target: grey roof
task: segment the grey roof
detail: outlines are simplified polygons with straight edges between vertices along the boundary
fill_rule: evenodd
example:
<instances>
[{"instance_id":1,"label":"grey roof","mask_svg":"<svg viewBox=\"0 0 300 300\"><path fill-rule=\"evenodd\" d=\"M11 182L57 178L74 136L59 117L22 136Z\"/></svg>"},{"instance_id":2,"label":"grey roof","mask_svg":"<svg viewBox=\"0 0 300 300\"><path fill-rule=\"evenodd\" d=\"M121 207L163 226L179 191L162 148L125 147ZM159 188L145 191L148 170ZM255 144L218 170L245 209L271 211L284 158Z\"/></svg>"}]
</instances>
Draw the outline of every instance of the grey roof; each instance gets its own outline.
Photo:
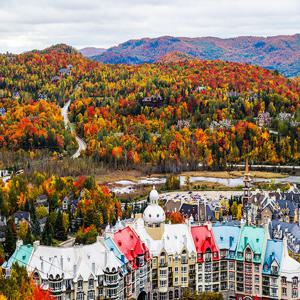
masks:
<instances>
[{"instance_id":1,"label":"grey roof","mask_svg":"<svg viewBox=\"0 0 300 300\"><path fill-rule=\"evenodd\" d=\"M285 232L287 228L287 231L291 233L292 233L295 238L299 241L300 241L300 228L298 224L294 223L283 222L278 220L272 220L269 227L271 236L272 236L272 231L277 228L278 224L283 232Z\"/></svg>"},{"instance_id":2,"label":"grey roof","mask_svg":"<svg viewBox=\"0 0 300 300\"><path fill-rule=\"evenodd\" d=\"M288 214L290 217L294 217L295 213L295 211L298 207L298 206L295 202L287 200L277 200L277 202L279 205L281 209L285 209L288 208L289 210Z\"/></svg>"},{"instance_id":3,"label":"grey roof","mask_svg":"<svg viewBox=\"0 0 300 300\"><path fill-rule=\"evenodd\" d=\"M30 218L30 213L25 211L17 211L14 215L15 218L29 220Z\"/></svg>"},{"instance_id":4,"label":"grey roof","mask_svg":"<svg viewBox=\"0 0 300 300\"><path fill-rule=\"evenodd\" d=\"M179 211L181 206L181 201L168 200L165 206L166 213L167 212L172 212Z\"/></svg>"}]
</instances>

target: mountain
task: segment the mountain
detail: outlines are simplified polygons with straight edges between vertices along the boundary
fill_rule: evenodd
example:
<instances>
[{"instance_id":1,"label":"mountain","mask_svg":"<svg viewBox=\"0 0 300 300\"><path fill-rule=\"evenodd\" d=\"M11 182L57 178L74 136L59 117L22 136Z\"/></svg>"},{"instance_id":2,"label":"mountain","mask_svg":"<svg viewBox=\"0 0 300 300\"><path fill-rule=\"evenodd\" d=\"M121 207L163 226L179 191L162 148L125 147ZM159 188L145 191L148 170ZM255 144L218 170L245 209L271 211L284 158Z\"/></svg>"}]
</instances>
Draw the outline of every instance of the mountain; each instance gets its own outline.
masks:
<instances>
[{"instance_id":1,"label":"mountain","mask_svg":"<svg viewBox=\"0 0 300 300\"><path fill-rule=\"evenodd\" d=\"M30 53L38 53L43 54L50 53L54 51L60 53L71 54L75 54L79 52L74 48L71 46L62 43L60 44L53 45L49 47L42 50L35 50L37 49L27 52Z\"/></svg>"},{"instance_id":2,"label":"mountain","mask_svg":"<svg viewBox=\"0 0 300 300\"><path fill-rule=\"evenodd\" d=\"M104 48L88 47L84 48L78 50L83 56L87 57L91 57L99 55L103 53L106 49Z\"/></svg>"},{"instance_id":3,"label":"mountain","mask_svg":"<svg viewBox=\"0 0 300 300\"><path fill-rule=\"evenodd\" d=\"M182 52L194 57L208 60L217 59L228 61L243 62L261 66L272 70L276 69L284 75L290 77L297 76L300 72L300 33L293 35L286 35L266 37L261 37L247 36L224 39L212 37L202 37L198 38L178 37L165 36L156 38L145 38L134 40L130 40L117 46L109 48L101 54L91 57L94 59L101 62L113 64L135 64L156 62L170 52Z\"/></svg>"}]
</instances>

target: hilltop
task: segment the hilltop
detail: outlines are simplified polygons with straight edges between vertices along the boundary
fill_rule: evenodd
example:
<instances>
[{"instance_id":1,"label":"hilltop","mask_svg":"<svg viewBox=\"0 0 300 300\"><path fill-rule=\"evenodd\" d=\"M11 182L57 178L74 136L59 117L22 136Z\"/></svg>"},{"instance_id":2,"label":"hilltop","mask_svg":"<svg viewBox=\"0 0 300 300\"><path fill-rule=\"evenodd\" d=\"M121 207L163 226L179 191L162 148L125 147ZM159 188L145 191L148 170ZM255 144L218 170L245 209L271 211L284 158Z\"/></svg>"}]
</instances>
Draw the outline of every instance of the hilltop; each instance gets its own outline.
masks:
<instances>
[{"instance_id":1,"label":"hilltop","mask_svg":"<svg viewBox=\"0 0 300 300\"><path fill-rule=\"evenodd\" d=\"M195 38L166 36L155 38L145 38L134 40L130 40L119 45L108 49L102 53L91 57L100 62L112 64L131 64L150 63L159 61L162 57L171 52L181 52L204 60L218 59L226 61L249 63L273 70L277 70L287 77L292 77L300 74L300 33L293 35L286 35L266 37L260 37L248 36L224 39L212 37L199 37Z\"/></svg>"}]
</instances>

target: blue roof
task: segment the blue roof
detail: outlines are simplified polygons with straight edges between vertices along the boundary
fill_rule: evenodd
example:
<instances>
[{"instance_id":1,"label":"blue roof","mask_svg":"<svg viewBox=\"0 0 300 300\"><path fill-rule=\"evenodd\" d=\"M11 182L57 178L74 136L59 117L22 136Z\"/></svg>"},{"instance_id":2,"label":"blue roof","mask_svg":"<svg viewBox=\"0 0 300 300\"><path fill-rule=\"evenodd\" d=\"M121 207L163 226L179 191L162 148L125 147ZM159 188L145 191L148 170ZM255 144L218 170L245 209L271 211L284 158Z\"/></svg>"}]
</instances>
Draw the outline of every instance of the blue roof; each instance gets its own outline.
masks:
<instances>
[{"instance_id":1,"label":"blue roof","mask_svg":"<svg viewBox=\"0 0 300 300\"><path fill-rule=\"evenodd\" d=\"M26 245L22 245L16 248L13 254L9 259L8 261L3 263L2 267L5 269L11 269L11 268L14 263L18 263L21 267L22 266L26 267L28 263L31 256L33 250L33 246L30 244Z\"/></svg>"},{"instance_id":2,"label":"blue roof","mask_svg":"<svg viewBox=\"0 0 300 300\"><path fill-rule=\"evenodd\" d=\"M265 256L263 267L263 273L268 274L270 274L271 270L271 266L274 260L277 262L279 270L278 271L280 270L281 262L283 251L283 242L278 240L268 240L267 243L266 251Z\"/></svg>"},{"instance_id":3,"label":"blue roof","mask_svg":"<svg viewBox=\"0 0 300 300\"><path fill-rule=\"evenodd\" d=\"M225 225L219 224L213 226L213 230L214 234L218 247L220 250L224 249L235 252L239 240L240 232L240 227L232 225Z\"/></svg>"},{"instance_id":4,"label":"blue roof","mask_svg":"<svg viewBox=\"0 0 300 300\"><path fill-rule=\"evenodd\" d=\"M122 265L122 267L124 274L127 274L127 270L126 265L128 262L127 258L125 256L119 249L114 242L111 237L106 237L104 240L105 245L106 245L109 250L113 251L114 254L118 259Z\"/></svg>"}]
</instances>

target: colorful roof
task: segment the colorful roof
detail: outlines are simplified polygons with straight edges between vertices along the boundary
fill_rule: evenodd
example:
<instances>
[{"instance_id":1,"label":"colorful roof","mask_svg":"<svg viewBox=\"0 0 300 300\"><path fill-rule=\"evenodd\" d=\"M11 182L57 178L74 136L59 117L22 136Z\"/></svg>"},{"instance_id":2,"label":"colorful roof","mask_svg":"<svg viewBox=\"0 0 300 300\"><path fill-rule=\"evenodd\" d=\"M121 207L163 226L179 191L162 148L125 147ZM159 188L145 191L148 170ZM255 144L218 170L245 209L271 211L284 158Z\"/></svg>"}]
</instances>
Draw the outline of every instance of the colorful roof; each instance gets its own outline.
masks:
<instances>
[{"instance_id":1,"label":"colorful roof","mask_svg":"<svg viewBox=\"0 0 300 300\"><path fill-rule=\"evenodd\" d=\"M254 262L260 263L261 262L262 252L264 246L265 240L265 229L261 227L244 226L241 232L239 241L236 254L236 259L240 260L244 260L244 252L247 246L249 246L254 254L253 261Z\"/></svg>"},{"instance_id":2,"label":"colorful roof","mask_svg":"<svg viewBox=\"0 0 300 300\"><path fill-rule=\"evenodd\" d=\"M219 224L220 225L214 225L213 227L213 231L215 239L219 249L222 250L229 250L233 255L228 254L230 258L234 258L235 256L235 252L238 244L240 233L240 228L239 226L235 226Z\"/></svg>"},{"instance_id":3,"label":"colorful roof","mask_svg":"<svg viewBox=\"0 0 300 300\"><path fill-rule=\"evenodd\" d=\"M263 273L266 274L270 274L271 272L271 267L273 262L275 261L277 263L279 270L278 268L278 272L280 271L281 261L283 253L283 242L278 240L267 240L267 244L266 249L264 262L263 267Z\"/></svg>"},{"instance_id":4,"label":"colorful roof","mask_svg":"<svg viewBox=\"0 0 300 300\"><path fill-rule=\"evenodd\" d=\"M207 253L205 252L217 253L217 256L213 255L213 260L218 260L219 258L219 251L214 235L213 231L208 224L203 226L195 226L191 228L191 231L194 242L198 256L198 262L204 261L203 260L203 256L201 255ZM200 256L198 255L201 254Z\"/></svg>"},{"instance_id":5,"label":"colorful roof","mask_svg":"<svg viewBox=\"0 0 300 300\"><path fill-rule=\"evenodd\" d=\"M133 269L137 269L137 263L136 258L141 255L145 255L145 259L148 261L150 258L149 250L146 246L144 242L140 239L136 232L132 230L129 226L128 226L123 229L120 230L114 234L113 239L116 245L129 261Z\"/></svg>"},{"instance_id":6,"label":"colorful roof","mask_svg":"<svg viewBox=\"0 0 300 300\"><path fill-rule=\"evenodd\" d=\"M6 269L10 269L14 263L17 263L22 266L27 267L28 264L33 251L33 246L29 244L27 245L21 245L16 248L13 254L9 259L9 260L2 265L2 267Z\"/></svg>"},{"instance_id":7,"label":"colorful roof","mask_svg":"<svg viewBox=\"0 0 300 300\"><path fill-rule=\"evenodd\" d=\"M117 257L120 262L121 263L124 274L128 274L127 273L126 263L128 263L128 260L127 259L116 245L111 237L106 237L104 240L104 242L106 246L109 250L113 252L113 254Z\"/></svg>"}]
</instances>

